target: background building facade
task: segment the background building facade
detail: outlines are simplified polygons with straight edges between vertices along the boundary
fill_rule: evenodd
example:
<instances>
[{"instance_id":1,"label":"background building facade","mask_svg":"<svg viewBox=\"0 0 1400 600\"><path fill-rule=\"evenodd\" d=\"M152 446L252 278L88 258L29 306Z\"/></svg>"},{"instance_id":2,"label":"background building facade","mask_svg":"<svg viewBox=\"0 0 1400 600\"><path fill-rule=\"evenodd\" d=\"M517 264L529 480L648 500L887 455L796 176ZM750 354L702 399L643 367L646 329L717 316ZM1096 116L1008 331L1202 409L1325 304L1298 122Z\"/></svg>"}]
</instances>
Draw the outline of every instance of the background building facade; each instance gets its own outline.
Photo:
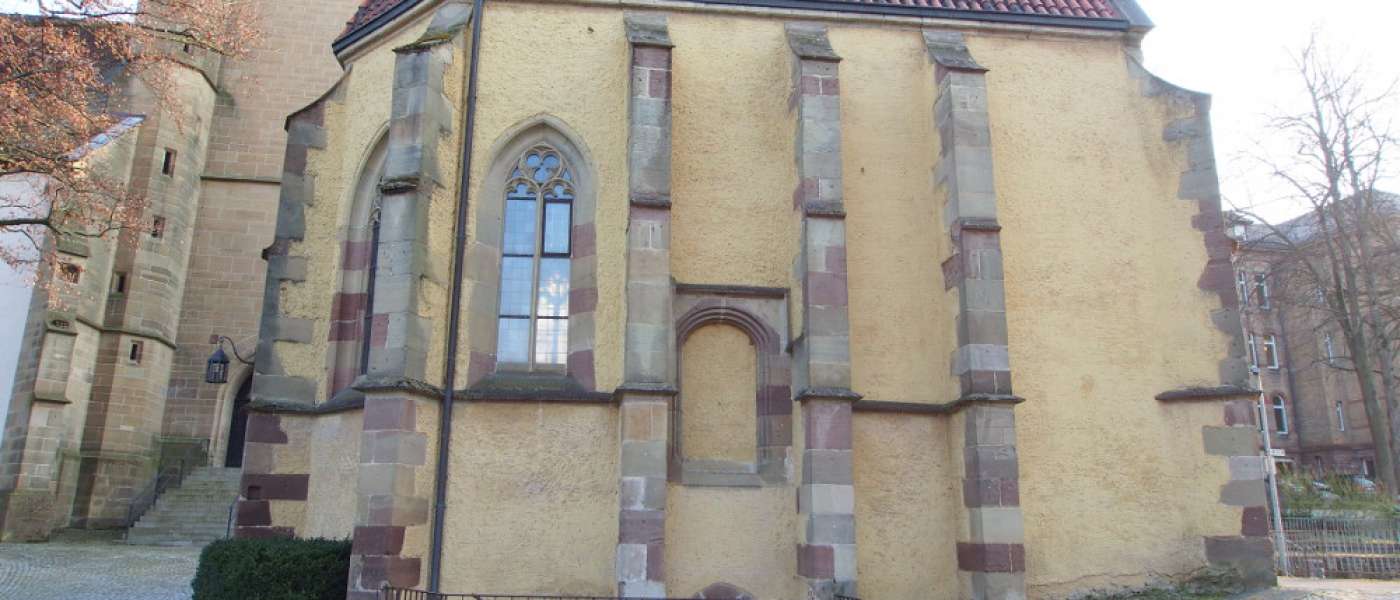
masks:
<instances>
[{"instance_id":1,"label":"background building facade","mask_svg":"<svg viewBox=\"0 0 1400 600\"><path fill-rule=\"evenodd\" d=\"M1297 260L1297 255L1324 251L1308 237L1315 234L1308 224L1316 219L1309 214L1277 225L1277 230L1242 219L1231 229L1236 243L1237 288L1253 359L1258 366L1265 397L1263 416L1271 434L1272 443L1286 452L1281 462L1317 475L1336 474L1376 477L1376 456L1366 411L1345 338L1334 316L1314 289L1297 289L1301 283L1288 281L1277 273L1276 265ZM1293 244L1282 243L1279 231L1294 237Z\"/></svg>"},{"instance_id":2,"label":"background building facade","mask_svg":"<svg viewBox=\"0 0 1400 600\"><path fill-rule=\"evenodd\" d=\"M265 264L260 253L272 240L285 141L284 115L314 99L341 71L326 47L356 8L355 0L299 0L261 2L262 41L255 51L234 61L172 49L185 65L174 73L179 104L157 107L137 81L126 86L122 105L143 117L117 133L100 157L147 197L142 230L124 232L119 240L59 245L60 264L71 265L74 284L64 282L64 273L40 273L40 277L56 283L56 303L43 293L34 294L0 456L1 540L40 540L58 527L124 527L132 499L148 486L160 466L181 463L237 466L242 452L228 453L240 388L252 370L236 363L229 385L206 384L203 375L215 335L229 336L242 348L256 348Z\"/></svg>"}]
</instances>

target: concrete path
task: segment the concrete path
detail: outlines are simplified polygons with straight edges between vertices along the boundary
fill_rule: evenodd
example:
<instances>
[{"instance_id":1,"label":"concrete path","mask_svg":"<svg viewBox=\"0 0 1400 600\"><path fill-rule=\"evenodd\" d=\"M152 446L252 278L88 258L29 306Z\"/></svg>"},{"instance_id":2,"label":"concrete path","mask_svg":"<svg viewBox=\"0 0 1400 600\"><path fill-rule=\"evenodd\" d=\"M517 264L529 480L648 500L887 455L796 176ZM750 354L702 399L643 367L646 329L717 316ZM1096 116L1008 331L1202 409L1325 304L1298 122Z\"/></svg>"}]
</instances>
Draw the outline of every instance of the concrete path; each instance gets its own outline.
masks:
<instances>
[{"instance_id":1,"label":"concrete path","mask_svg":"<svg viewBox=\"0 0 1400 600\"><path fill-rule=\"evenodd\" d=\"M1345 580L1280 578L1279 588L1265 592L1242 595L1232 600L1400 600L1400 582L1364 580Z\"/></svg>"},{"instance_id":2,"label":"concrete path","mask_svg":"<svg viewBox=\"0 0 1400 600\"><path fill-rule=\"evenodd\" d=\"M189 600L191 596L190 582L194 576L200 547L167 547L133 546L110 542L56 543L43 544L0 544L0 600Z\"/></svg>"}]
</instances>

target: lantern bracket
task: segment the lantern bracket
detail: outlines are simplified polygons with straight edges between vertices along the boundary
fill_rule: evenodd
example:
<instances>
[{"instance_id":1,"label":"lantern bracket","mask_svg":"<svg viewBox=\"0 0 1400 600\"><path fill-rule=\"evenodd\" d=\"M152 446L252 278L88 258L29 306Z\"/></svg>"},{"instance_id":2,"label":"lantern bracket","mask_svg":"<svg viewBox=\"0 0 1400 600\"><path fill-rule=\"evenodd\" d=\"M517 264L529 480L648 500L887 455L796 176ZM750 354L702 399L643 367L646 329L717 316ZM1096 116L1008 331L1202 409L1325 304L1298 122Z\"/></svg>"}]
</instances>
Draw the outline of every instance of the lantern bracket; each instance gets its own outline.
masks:
<instances>
[{"instance_id":1,"label":"lantern bracket","mask_svg":"<svg viewBox=\"0 0 1400 600\"><path fill-rule=\"evenodd\" d=\"M246 359L240 354L235 342L230 338L226 336L216 334L214 337L215 338L214 343L222 347L223 342L227 342L231 348L235 358L246 365L252 365L253 361Z\"/></svg>"}]
</instances>

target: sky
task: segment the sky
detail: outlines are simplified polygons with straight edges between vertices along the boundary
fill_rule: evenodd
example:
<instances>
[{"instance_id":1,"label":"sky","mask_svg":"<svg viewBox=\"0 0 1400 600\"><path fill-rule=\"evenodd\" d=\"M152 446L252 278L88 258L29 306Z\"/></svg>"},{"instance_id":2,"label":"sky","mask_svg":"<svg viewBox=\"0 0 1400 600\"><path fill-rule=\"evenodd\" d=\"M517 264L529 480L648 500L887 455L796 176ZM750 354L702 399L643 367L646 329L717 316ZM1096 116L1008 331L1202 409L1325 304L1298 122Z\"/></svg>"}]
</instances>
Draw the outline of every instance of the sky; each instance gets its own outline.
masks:
<instances>
[{"instance_id":1,"label":"sky","mask_svg":"<svg viewBox=\"0 0 1400 600\"><path fill-rule=\"evenodd\" d=\"M1313 31L1343 61L1365 66L1376 81L1391 81L1400 76L1400 38L1394 26L1400 15L1400 2L1390 0L1138 0L1157 26L1144 40L1145 61L1152 72L1177 85L1212 94L1212 123L1221 182L1227 205L1255 211L1273 222L1298 215L1305 207L1289 200L1286 192L1259 163L1258 156L1280 151L1265 125L1265 115L1295 107L1306 99L1295 74L1290 71L1292 55L1306 43ZM1400 134L1400 102L1395 102L1389 112ZM1392 176L1381 186L1390 191L1400 191L1400 179Z\"/></svg>"}]
</instances>

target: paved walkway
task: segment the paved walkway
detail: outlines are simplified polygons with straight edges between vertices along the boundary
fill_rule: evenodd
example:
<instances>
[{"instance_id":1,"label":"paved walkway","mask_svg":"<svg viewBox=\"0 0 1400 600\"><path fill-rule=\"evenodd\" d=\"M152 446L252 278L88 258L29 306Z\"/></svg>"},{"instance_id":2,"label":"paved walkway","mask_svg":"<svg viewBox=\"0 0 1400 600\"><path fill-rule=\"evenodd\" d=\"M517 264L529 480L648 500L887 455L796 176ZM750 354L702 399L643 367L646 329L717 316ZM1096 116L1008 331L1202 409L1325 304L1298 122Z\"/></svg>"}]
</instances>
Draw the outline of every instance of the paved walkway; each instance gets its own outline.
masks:
<instances>
[{"instance_id":1,"label":"paved walkway","mask_svg":"<svg viewBox=\"0 0 1400 600\"><path fill-rule=\"evenodd\" d=\"M1364 580L1344 580L1281 578L1278 589L1243 596L1234 600L1400 600L1400 582Z\"/></svg>"},{"instance_id":2,"label":"paved walkway","mask_svg":"<svg viewBox=\"0 0 1400 600\"><path fill-rule=\"evenodd\" d=\"M200 549L196 547L173 547L131 546L112 542L58 542L43 544L0 544L0 600L52 599L57 600L190 600L190 582L194 574ZM1279 589L1240 596L1233 600L1400 600L1400 582L1356 580L1332 580L1281 578Z\"/></svg>"},{"instance_id":3,"label":"paved walkway","mask_svg":"<svg viewBox=\"0 0 1400 600\"><path fill-rule=\"evenodd\" d=\"M0 600L189 600L191 596L190 582L194 575L200 548L133 546L109 542L82 543L0 544Z\"/></svg>"}]
</instances>

